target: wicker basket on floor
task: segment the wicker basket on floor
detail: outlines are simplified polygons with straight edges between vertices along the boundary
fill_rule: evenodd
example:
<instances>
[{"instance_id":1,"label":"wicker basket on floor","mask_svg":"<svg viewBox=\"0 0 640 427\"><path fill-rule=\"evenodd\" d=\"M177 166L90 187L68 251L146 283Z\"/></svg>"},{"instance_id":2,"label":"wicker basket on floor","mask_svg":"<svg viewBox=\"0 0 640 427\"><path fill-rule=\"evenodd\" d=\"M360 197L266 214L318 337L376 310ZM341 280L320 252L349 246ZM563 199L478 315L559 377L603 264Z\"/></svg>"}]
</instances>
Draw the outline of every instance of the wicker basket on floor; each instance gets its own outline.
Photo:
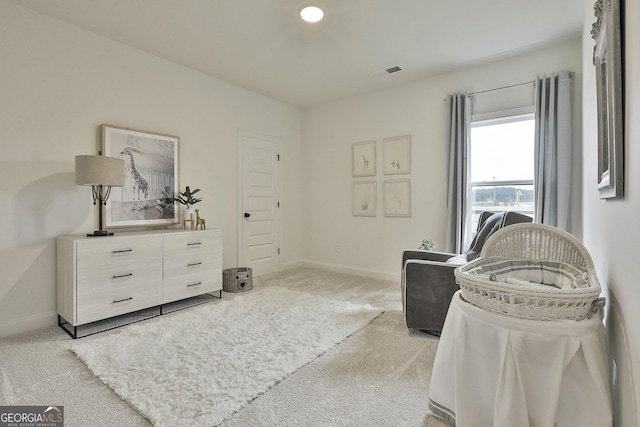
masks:
<instances>
[{"instance_id":1,"label":"wicker basket on floor","mask_svg":"<svg viewBox=\"0 0 640 427\"><path fill-rule=\"evenodd\" d=\"M233 293L249 291L253 288L252 269L247 267L237 267L223 270L223 290L226 292L231 292Z\"/></svg>"},{"instance_id":2,"label":"wicker basket on floor","mask_svg":"<svg viewBox=\"0 0 640 427\"><path fill-rule=\"evenodd\" d=\"M557 320L561 319L580 320L590 317L594 310L594 303L598 298L601 290L590 255L580 241L570 234L557 228L545 225L528 223L508 226L495 233L486 241L479 258L455 270L455 276L460 286L463 298L473 304L487 310L521 318L541 320ZM553 286L517 283L508 283L496 280L488 274L477 274L477 271L505 260L529 262L533 269L544 263L562 268L562 264L568 264L583 272L585 280L580 286L558 288Z\"/></svg>"}]
</instances>

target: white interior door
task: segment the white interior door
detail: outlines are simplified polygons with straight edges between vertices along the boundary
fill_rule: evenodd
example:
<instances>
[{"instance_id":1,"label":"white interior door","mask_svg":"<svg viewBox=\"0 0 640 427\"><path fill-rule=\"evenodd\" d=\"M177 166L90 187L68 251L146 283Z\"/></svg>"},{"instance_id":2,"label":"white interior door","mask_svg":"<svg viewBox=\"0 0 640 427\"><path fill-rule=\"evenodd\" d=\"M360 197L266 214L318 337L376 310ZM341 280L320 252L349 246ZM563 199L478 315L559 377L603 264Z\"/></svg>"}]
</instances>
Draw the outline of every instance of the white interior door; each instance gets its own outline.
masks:
<instances>
[{"instance_id":1,"label":"white interior door","mask_svg":"<svg viewBox=\"0 0 640 427\"><path fill-rule=\"evenodd\" d=\"M280 190L281 186L280 167L280 141L258 135L241 132L239 136L240 181L241 193L239 211L240 218L239 223L239 260L241 265L252 268L254 276L278 271L280 267L279 255L280 251Z\"/></svg>"}]
</instances>

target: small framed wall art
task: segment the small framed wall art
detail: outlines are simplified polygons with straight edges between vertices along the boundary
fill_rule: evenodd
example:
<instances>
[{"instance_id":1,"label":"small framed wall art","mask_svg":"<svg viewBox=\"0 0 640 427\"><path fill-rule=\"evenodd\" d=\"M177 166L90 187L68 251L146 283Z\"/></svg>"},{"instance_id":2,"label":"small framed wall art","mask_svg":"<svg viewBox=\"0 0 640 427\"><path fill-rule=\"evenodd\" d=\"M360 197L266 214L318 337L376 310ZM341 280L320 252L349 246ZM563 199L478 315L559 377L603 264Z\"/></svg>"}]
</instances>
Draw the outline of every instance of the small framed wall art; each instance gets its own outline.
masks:
<instances>
[{"instance_id":1,"label":"small framed wall art","mask_svg":"<svg viewBox=\"0 0 640 427\"><path fill-rule=\"evenodd\" d=\"M408 135L402 136L387 138L383 139L383 157L384 161L383 172L385 175L396 174L407 174L411 172L411 136Z\"/></svg>"},{"instance_id":2,"label":"small framed wall art","mask_svg":"<svg viewBox=\"0 0 640 427\"><path fill-rule=\"evenodd\" d=\"M352 144L352 163L353 177L376 176L376 140L369 140L371 141L358 142Z\"/></svg>"},{"instance_id":3,"label":"small framed wall art","mask_svg":"<svg viewBox=\"0 0 640 427\"><path fill-rule=\"evenodd\" d=\"M411 188L409 179L402 179L400 180L387 180L383 182L384 206L384 216L389 217L411 217Z\"/></svg>"},{"instance_id":4,"label":"small framed wall art","mask_svg":"<svg viewBox=\"0 0 640 427\"><path fill-rule=\"evenodd\" d=\"M102 132L102 151L104 155L124 159L124 186L120 188L113 188L109 199L105 207L105 224L106 228L158 226L172 225L179 222L179 213L173 198L178 191L178 159L179 137L164 135L103 124L101 128Z\"/></svg>"},{"instance_id":5,"label":"small framed wall art","mask_svg":"<svg viewBox=\"0 0 640 427\"><path fill-rule=\"evenodd\" d=\"M377 192L377 181L355 181L353 184L353 203L353 216L368 216L375 217L377 214L377 200L376 196Z\"/></svg>"}]
</instances>

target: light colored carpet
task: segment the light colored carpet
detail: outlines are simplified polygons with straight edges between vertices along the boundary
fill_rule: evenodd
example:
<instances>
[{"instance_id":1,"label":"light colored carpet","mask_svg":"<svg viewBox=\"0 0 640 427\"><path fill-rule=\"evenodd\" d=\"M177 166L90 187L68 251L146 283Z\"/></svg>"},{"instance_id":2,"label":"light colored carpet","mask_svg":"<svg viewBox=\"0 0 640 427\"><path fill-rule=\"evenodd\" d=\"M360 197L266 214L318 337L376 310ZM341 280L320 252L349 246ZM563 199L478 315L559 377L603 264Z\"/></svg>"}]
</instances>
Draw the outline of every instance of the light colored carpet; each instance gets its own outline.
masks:
<instances>
[{"instance_id":1,"label":"light colored carpet","mask_svg":"<svg viewBox=\"0 0 640 427\"><path fill-rule=\"evenodd\" d=\"M289 377L265 394L260 396L244 409L222 423L222 427L271 426L339 426L360 427L383 426L407 426L440 427L445 425L428 411L426 401L438 339L420 332L408 333L400 312L385 312L368 325L309 365Z\"/></svg>"},{"instance_id":2,"label":"light colored carpet","mask_svg":"<svg viewBox=\"0 0 640 427\"><path fill-rule=\"evenodd\" d=\"M247 294L244 298L200 306L126 327L109 336L96 336L75 344L71 348L93 373L156 426L184 426L187 419L190 425L217 425L230 415L244 407L250 401L366 325L381 313L368 305L355 304L277 287L272 287Z\"/></svg>"},{"instance_id":3,"label":"light colored carpet","mask_svg":"<svg viewBox=\"0 0 640 427\"><path fill-rule=\"evenodd\" d=\"M427 403L433 356L439 340L429 335L407 330L402 319L399 283L311 269L299 268L254 278L254 292L262 288L281 287L359 304L370 304L386 312L347 339L249 403L246 407L223 422L222 426L343 426L347 425L437 427L445 426L428 411ZM73 341L57 325L0 340L0 405L65 405L65 427L87 427L104 425L105 420L117 427L148 427L150 423L100 381L68 348L91 337ZM232 301L244 299L250 293L234 294L224 293L224 300ZM117 329L96 336L111 335L121 330ZM220 301L208 303L217 306Z\"/></svg>"}]
</instances>

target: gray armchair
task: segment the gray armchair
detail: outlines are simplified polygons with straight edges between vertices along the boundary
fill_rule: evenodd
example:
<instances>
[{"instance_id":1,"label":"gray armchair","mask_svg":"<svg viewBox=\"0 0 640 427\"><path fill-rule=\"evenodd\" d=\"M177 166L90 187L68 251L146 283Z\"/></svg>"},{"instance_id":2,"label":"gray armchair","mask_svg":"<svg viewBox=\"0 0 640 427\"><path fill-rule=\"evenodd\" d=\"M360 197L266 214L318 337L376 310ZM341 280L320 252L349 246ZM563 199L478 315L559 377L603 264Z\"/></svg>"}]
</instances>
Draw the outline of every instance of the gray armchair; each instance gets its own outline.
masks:
<instances>
[{"instance_id":1,"label":"gray armchair","mask_svg":"<svg viewBox=\"0 0 640 427\"><path fill-rule=\"evenodd\" d=\"M455 280L454 269L474 259L479 255L486 239L498 229L515 223L532 222L531 217L514 212L508 212L483 212L480 217L477 231L468 251L462 255L448 253L406 249L403 253L402 260L402 275L401 286L403 309L406 324L408 328L423 330L440 335L452 296L459 288Z\"/></svg>"}]
</instances>

